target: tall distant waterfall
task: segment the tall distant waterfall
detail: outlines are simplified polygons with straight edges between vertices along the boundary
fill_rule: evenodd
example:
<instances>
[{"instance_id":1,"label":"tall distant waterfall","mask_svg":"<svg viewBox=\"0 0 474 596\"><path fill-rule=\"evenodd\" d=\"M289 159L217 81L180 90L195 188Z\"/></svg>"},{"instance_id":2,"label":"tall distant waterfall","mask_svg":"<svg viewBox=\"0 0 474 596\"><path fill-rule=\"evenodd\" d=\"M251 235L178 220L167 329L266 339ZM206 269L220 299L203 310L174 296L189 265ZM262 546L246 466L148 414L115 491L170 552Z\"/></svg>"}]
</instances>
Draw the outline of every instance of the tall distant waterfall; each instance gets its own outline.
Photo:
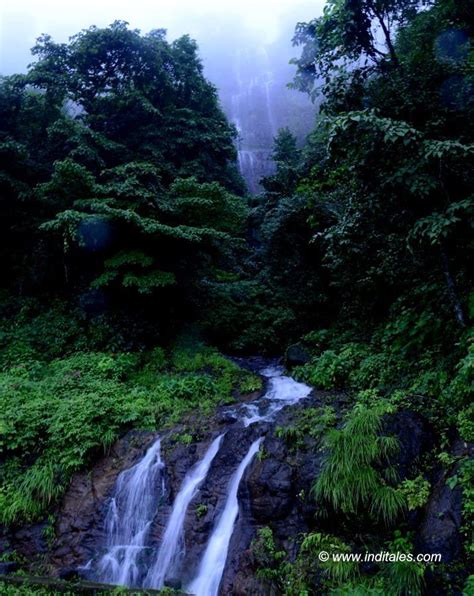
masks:
<instances>
[{"instance_id":1,"label":"tall distant waterfall","mask_svg":"<svg viewBox=\"0 0 474 596\"><path fill-rule=\"evenodd\" d=\"M257 194L261 189L259 182L261 178L270 174L273 170L271 155L273 140L277 133L278 126L273 103L273 78L267 53L265 48L260 48L258 52L251 54L242 50L237 52L234 65L235 85L230 98L230 106L228 117L235 125L239 135L237 143L239 169L247 184L249 191L253 194Z\"/></svg>"},{"instance_id":2,"label":"tall distant waterfall","mask_svg":"<svg viewBox=\"0 0 474 596\"><path fill-rule=\"evenodd\" d=\"M240 505L238 495L239 488L263 441L266 425L259 431L258 424L271 422L282 408L289 406L308 396L311 388L284 375L282 367L271 366L261 370L260 374L268 379L266 394L251 402L241 403L228 409L229 419L228 428L232 427L234 432L224 432L210 442L202 458L187 471L175 498L160 539L156 545L156 523L158 515L163 519L162 505L168 498L165 479L166 468L161 456L161 441L157 439L138 463L118 476L105 516L106 551L93 566L93 578L108 583L135 587L162 588L168 579L189 584L187 590L199 596L217 596L225 569L232 537L239 515ZM220 491L217 502L212 508L213 516L209 521L210 534L207 538L207 544L197 551L199 564L195 559L188 560L184 546L186 514L192 501L206 482L207 499L213 487L212 482L224 461L216 457L223 447L233 450L236 436L241 437L244 445L248 445L249 436L254 439L244 454L240 445L237 451L239 455L223 495ZM246 429L255 425L256 430ZM214 469L214 476L209 473Z\"/></svg>"},{"instance_id":3,"label":"tall distant waterfall","mask_svg":"<svg viewBox=\"0 0 474 596\"><path fill-rule=\"evenodd\" d=\"M288 84L293 78L294 68L289 66L288 62L293 52L289 48L284 56L280 53L275 54L275 48L261 44L256 46L248 45L237 49L226 57L226 68L222 67L217 56L213 55L214 63L208 64L206 68L207 73L218 89L223 108L228 118L235 126L238 132L237 144L239 169L247 184L249 192L254 195L262 192L261 178L271 175L275 168L272 158L274 140L280 128L289 127L301 143L313 126L316 109L306 95L288 88Z\"/></svg>"}]
</instances>

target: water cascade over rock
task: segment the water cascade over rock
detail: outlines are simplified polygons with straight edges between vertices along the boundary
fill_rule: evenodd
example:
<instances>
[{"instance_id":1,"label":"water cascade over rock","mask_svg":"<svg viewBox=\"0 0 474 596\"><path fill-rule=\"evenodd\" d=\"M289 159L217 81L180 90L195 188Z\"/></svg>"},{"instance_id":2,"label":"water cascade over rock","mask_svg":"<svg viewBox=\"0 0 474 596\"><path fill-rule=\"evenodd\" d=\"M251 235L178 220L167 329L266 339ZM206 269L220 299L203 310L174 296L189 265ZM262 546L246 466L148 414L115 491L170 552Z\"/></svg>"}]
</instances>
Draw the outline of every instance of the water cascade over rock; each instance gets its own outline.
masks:
<instances>
[{"instance_id":1,"label":"water cascade over rock","mask_svg":"<svg viewBox=\"0 0 474 596\"><path fill-rule=\"evenodd\" d=\"M163 472L164 465L161 459L160 451L161 443L159 438L148 450L142 460L130 469L121 473L118 478L114 495L110 500L105 521L108 550L99 563L98 578L107 583L133 586L137 584L140 575L139 564L139 559L145 546L147 535L156 510L157 504L164 493Z\"/></svg>"},{"instance_id":2,"label":"water cascade over rock","mask_svg":"<svg viewBox=\"0 0 474 596\"><path fill-rule=\"evenodd\" d=\"M168 521L156 559L150 568L143 584L147 587L161 588L168 574L176 574L179 563L184 554L183 528L186 513L189 505L200 485L207 475L210 466L219 449L224 435L222 433L212 442L203 459L190 470L184 479L182 487L174 502L172 511Z\"/></svg>"},{"instance_id":3,"label":"water cascade over rock","mask_svg":"<svg viewBox=\"0 0 474 596\"><path fill-rule=\"evenodd\" d=\"M230 542L234 526L239 510L238 496L237 495L240 483L245 472L259 448L263 438L263 436L252 443L248 451L231 480L227 497L225 507L213 531L200 565L198 574L188 587L189 592L198 596L217 596L227 557Z\"/></svg>"},{"instance_id":4,"label":"water cascade over rock","mask_svg":"<svg viewBox=\"0 0 474 596\"><path fill-rule=\"evenodd\" d=\"M270 366L260 370L261 375L268 378L268 386L264 395L250 403L234 406L222 412L229 419L228 427L209 443L202 457L193 463L184 475L171 506L168 510L170 473L161 458L160 448L164 438L156 440L138 463L118 476L105 513L104 527L106 553L98 558L98 563L89 565L94 571L88 576L107 583L135 587L162 588L169 581L188 588L189 592L201 596L215 596L219 593L236 525L241 509L239 493L272 421L279 411L309 395L311 388L284 375L281 367ZM203 499L210 495L208 527L201 544L195 541L193 524L189 525L189 506L200 492ZM191 534L191 553L186 550L187 533Z\"/></svg>"}]
</instances>

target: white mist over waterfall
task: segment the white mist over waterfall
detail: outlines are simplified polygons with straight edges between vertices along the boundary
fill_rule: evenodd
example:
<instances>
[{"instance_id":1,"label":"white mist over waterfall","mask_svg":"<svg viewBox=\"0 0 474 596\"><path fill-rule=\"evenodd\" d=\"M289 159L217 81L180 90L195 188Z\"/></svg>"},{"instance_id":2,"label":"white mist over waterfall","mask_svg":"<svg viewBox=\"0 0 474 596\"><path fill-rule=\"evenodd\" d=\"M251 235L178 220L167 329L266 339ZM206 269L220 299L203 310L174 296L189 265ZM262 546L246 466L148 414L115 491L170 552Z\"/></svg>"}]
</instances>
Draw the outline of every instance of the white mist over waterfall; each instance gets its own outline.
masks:
<instances>
[{"instance_id":1,"label":"white mist over waterfall","mask_svg":"<svg viewBox=\"0 0 474 596\"><path fill-rule=\"evenodd\" d=\"M137 585L140 577L139 560L146 543L146 538L160 498L164 495L163 463L161 457L161 443L159 438L148 450L142 460L134 466L120 474L116 483L115 493L109 504L105 522L108 550L99 562L98 577L107 583L130 586Z\"/></svg>"},{"instance_id":2,"label":"white mist over waterfall","mask_svg":"<svg viewBox=\"0 0 474 596\"><path fill-rule=\"evenodd\" d=\"M295 50L291 46L292 30L271 42L262 38L249 38L243 43L231 43L238 34L229 29L212 39L208 39L204 42L205 54L205 72L217 86L222 106L228 118L235 126L238 133L237 146L239 170L247 185L249 192L254 195L259 194L263 189L260 183L261 179L274 174L275 168L272 157L274 140L281 128L288 127L297 139L298 143L302 143L314 124L316 109L307 96L300 92L287 88L295 73L295 68L288 63L295 54Z\"/></svg>"},{"instance_id":3,"label":"white mist over waterfall","mask_svg":"<svg viewBox=\"0 0 474 596\"><path fill-rule=\"evenodd\" d=\"M225 507L212 533L200 564L197 576L187 588L189 592L197 596L217 596L225 565L235 522L239 512L238 491L241 480L247 468L258 451L263 438L263 436L252 443L246 455L239 465L230 482Z\"/></svg>"},{"instance_id":4,"label":"white mist over waterfall","mask_svg":"<svg viewBox=\"0 0 474 596\"><path fill-rule=\"evenodd\" d=\"M156 559L148 572L144 582L145 587L161 588L168 574L176 571L178 565L184 554L184 522L186 512L191 501L196 494L200 485L207 475L211 464L221 445L224 434L221 434L211 443L202 460L190 469L183 481L182 486L174 502L171 514L168 520Z\"/></svg>"}]
</instances>

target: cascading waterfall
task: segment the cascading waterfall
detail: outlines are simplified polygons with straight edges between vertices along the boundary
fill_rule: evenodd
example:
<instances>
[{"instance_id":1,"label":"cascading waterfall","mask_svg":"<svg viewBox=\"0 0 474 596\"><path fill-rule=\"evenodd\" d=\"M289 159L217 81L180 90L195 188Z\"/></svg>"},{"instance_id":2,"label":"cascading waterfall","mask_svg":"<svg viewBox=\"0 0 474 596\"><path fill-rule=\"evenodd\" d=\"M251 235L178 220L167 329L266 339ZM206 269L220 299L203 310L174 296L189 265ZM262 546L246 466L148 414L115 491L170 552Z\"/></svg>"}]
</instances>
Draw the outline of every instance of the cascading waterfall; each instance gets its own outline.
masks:
<instances>
[{"instance_id":1,"label":"cascading waterfall","mask_svg":"<svg viewBox=\"0 0 474 596\"><path fill-rule=\"evenodd\" d=\"M235 522L239 511L238 490L242 477L258 450L263 438L263 436L252 443L246 455L239 465L230 482L228 493L224 509L212 533L200 564L197 577L193 580L187 588L189 592L198 596L217 596L225 565Z\"/></svg>"},{"instance_id":2,"label":"cascading waterfall","mask_svg":"<svg viewBox=\"0 0 474 596\"><path fill-rule=\"evenodd\" d=\"M224 432L212 441L201 460L188 470L172 506L158 550L151 547L150 529L161 501L165 496L164 464L160 454L161 443L159 439L149 448L141 461L118 476L113 496L110 500L106 514L105 524L107 551L100 559L97 566L92 565L94 578L107 583L137 587L162 588L167 579L181 579L185 562L184 529L186 513L193 498L206 478L224 439ZM187 589L198 596L217 596L224 571L234 527L239 512L238 489L245 472L258 450L263 437L254 441L234 472L227 487L223 509L216 521L201 558L196 576ZM264 421L272 421L279 410L308 396L311 388L283 374L283 367L270 365L259 372L269 379L268 389L262 397L250 403L237 405L229 410L235 420L244 427Z\"/></svg>"},{"instance_id":3,"label":"cascading waterfall","mask_svg":"<svg viewBox=\"0 0 474 596\"><path fill-rule=\"evenodd\" d=\"M264 62L266 67L265 76L266 80L264 81L266 105L266 109L269 125L270 132L273 138L277 134L278 128L273 108L273 102L271 96L271 88L273 84L273 77L269 58L268 53L265 47L262 48L262 53L264 57Z\"/></svg>"},{"instance_id":4,"label":"cascading waterfall","mask_svg":"<svg viewBox=\"0 0 474 596\"><path fill-rule=\"evenodd\" d=\"M212 462L220 448L224 434L221 434L211 443L202 460L192 467L185 477L181 488L175 499L156 558L145 579L144 587L162 588L167 575L177 570L178 565L184 555L184 522L186 512L191 501L196 494L200 485L206 477Z\"/></svg>"},{"instance_id":5,"label":"cascading waterfall","mask_svg":"<svg viewBox=\"0 0 474 596\"><path fill-rule=\"evenodd\" d=\"M157 504L159 497L163 497L165 491L163 474L164 464L161 458L161 443L159 438L148 450L142 460L131 468L121 473L117 479L114 497L110 500L105 522L108 550L99 562L97 578L107 583L130 586L138 585L140 574L138 560L144 549L148 531L156 511Z\"/></svg>"},{"instance_id":6,"label":"cascading waterfall","mask_svg":"<svg viewBox=\"0 0 474 596\"><path fill-rule=\"evenodd\" d=\"M247 52L237 51L234 58L234 79L235 85L227 101L227 111L230 121L236 126L239 136L237 143L238 162L239 170L246 182L251 194L256 194L262 190L259 182L262 177L267 176L273 172L273 163L271 159L271 148L278 129L278 119L274 109L273 75L269 58L264 47L260 47L256 53L251 55Z\"/></svg>"},{"instance_id":7,"label":"cascading waterfall","mask_svg":"<svg viewBox=\"0 0 474 596\"><path fill-rule=\"evenodd\" d=\"M260 422L270 422L280 410L287 406L293 405L310 394L311 388L303 383L299 383L290 377L283 375L283 368L278 366L276 367L268 367L260 371L261 374L269 379L269 386L264 396L260 399L252 403L242 405L240 417L245 427Z\"/></svg>"}]
</instances>

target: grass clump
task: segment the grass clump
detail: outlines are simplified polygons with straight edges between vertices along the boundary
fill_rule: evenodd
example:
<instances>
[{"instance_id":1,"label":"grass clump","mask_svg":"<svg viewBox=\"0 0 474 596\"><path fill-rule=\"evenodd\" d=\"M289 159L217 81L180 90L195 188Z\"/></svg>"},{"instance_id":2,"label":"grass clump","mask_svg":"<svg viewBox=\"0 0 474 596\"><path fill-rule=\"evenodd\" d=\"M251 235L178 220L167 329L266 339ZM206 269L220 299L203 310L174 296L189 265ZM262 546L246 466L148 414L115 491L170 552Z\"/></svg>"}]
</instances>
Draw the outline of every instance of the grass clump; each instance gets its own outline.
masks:
<instances>
[{"instance_id":1,"label":"grass clump","mask_svg":"<svg viewBox=\"0 0 474 596\"><path fill-rule=\"evenodd\" d=\"M335 510L347 515L368 512L377 520L382 520L387 524L393 522L404 508L405 500L403 496L394 486L397 479L396 472L389 459L398 452L399 447L397 439L382 434L383 428L382 420L384 415L394 410L386 401L376 406L368 406L358 402L347 416L346 422L342 428L329 431L325 441L325 447L328 451L328 456L322 470L313 487L315 498L327 503Z\"/></svg>"}]
</instances>

